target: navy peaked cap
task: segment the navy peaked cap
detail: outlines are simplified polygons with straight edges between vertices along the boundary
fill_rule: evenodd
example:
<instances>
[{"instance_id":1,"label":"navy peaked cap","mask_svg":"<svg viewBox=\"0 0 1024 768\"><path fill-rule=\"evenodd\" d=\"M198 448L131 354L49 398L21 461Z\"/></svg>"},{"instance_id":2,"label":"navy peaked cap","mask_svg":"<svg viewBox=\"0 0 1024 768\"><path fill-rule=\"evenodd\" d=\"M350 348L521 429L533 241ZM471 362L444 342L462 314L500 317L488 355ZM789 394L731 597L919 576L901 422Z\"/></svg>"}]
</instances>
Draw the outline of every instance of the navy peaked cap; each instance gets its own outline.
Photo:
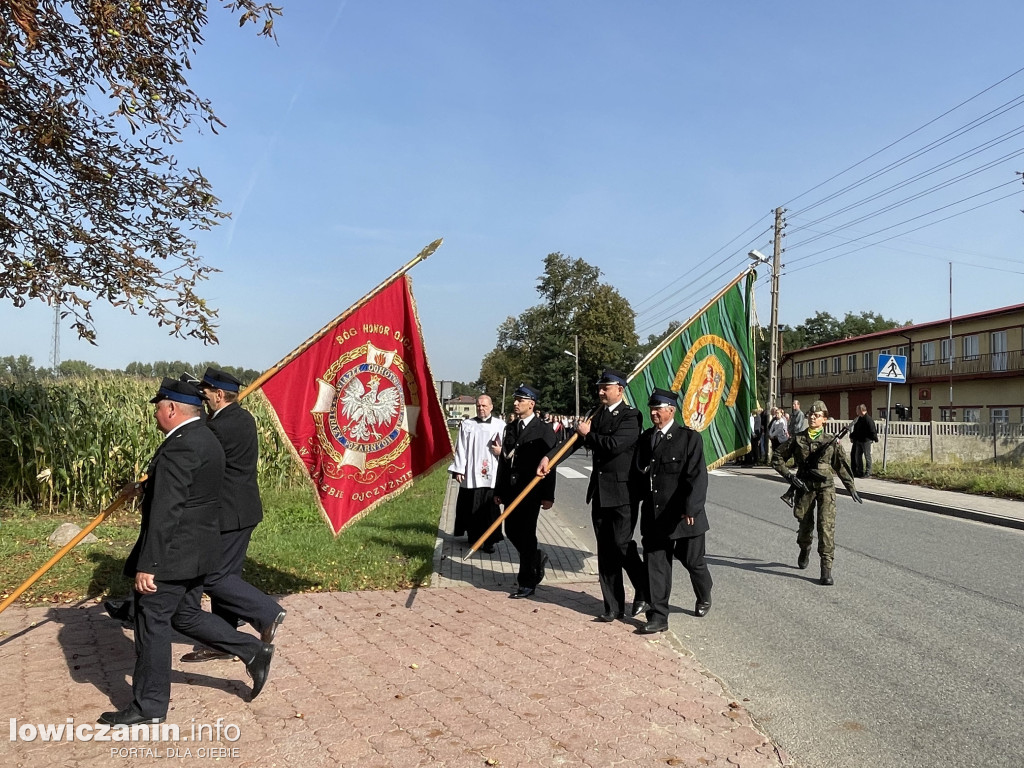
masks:
<instances>
[{"instance_id":1,"label":"navy peaked cap","mask_svg":"<svg viewBox=\"0 0 1024 768\"><path fill-rule=\"evenodd\" d=\"M200 406L207 399L204 393L195 385L189 382L164 377L157 393L149 402L157 403L163 400L170 400L191 405Z\"/></svg>"},{"instance_id":2,"label":"navy peaked cap","mask_svg":"<svg viewBox=\"0 0 1024 768\"><path fill-rule=\"evenodd\" d=\"M669 405L668 406L678 407L678 394L670 390L659 388L654 388L648 400L648 406L652 408Z\"/></svg>"},{"instance_id":3,"label":"navy peaked cap","mask_svg":"<svg viewBox=\"0 0 1024 768\"><path fill-rule=\"evenodd\" d=\"M229 373L208 366L202 380L202 385L209 386L216 389L233 392L238 392L241 387L241 382L235 377Z\"/></svg>"},{"instance_id":4,"label":"navy peaked cap","mask_svg":"<svg viewBox=\"0 0 1024 768\"><path fill-rule=\"evenodd\" d=\"M616 384L626 387L628 382L625 374L620 371L612 369L605 369L600 378L596 383L597 385Z\"/></svg>"},{"instance_id":5,"label":"navy peaked cap","mask_svg":"<svg viewBox=\"0 0 1024 768\"><path fill-rule=\"evenodd\" d=\"M524 384L518 387L513 394L513 399L529 399L535 402L539 399L539 393L533 388Z\"/></svg>"}]
</instances>

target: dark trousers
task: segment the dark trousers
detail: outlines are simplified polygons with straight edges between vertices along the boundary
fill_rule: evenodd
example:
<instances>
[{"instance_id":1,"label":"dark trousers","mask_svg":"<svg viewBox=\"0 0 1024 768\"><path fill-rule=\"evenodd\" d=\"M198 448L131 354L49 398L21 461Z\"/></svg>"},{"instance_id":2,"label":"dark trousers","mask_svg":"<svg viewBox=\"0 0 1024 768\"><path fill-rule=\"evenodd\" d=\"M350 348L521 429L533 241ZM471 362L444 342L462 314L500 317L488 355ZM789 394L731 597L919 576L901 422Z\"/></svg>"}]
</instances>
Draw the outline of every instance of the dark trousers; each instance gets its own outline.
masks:
<instances>
[{"instance_id":1,"label":"dark trousers","mask_svg":"<svg viewBox=\"0 0 1024 768\"><path fill-rule=\"evenodd\" d=\"M851 449L851 467L855 477L862 477L870 475L872 466L871 449L872 440L866 441L853 441Z\"/></svg>"},{"instance_id":2,"label":"dark trousers","mask_svg":"<svg viewBox=\"0 0 1024 768\"><path fill-rule=\"evenodd\" d=\"M652 608L648 615L648 621L668 620L669 604L672 582L673 558L678 559L688 571L697 601L710 603L713 582L705 560L705 534L678 539L644 540L644 554L650 585L650 601Z\"/></svg>"},{"instance_id":3,"label":"dark trousers","mask_svg":"<svg viewBox=\"0 0 1024 768\"><path fill-rule=\"evenodd\" d=\"M463 527L467 534L469 544L475 543L498 517L500 513L498 506L493 500L494 492L492 488L460 488L458 494L456 502L456 520L463 520ZM493 546L503 540L502 527L500 524L481 546Z\"/></svg>"},{"instance_id":4,"label":"dark trousers","mask_svg":"<svg viewBox=\"0 0 1024 768\"><path fill-rule=\"evenodd\" d=\"M135 644L137 657L132 682L135 709L147 718L166 717L170 698L172 659L172 638L174 630L195 641L225 653L237 656L247 663L253 660L263 646L257 637L239 632L221 618L202 610L200 604L203 591L203 577L179 581L156 581L157 591L151 594L135 593Z\"/></svg>"},{"instance_id":5,"label":"dark trousers","mask_svg":"<svg viewBox=\"0 0 1024 768\"><path fill-rule=\"evenodd\" d=\"M540 581L542 556L539 548L536 530L539 517L541 500L538 494L532 494L524 499L509 515L504 521L505 535L515 548L519 556L520 564L517 580L519 586L525 588L535 588Z\"/></svg>"},{"instance_id":6,"label":"dark trousers","mask_svg":"<svg viewBox=\"0 0 1024 768\"><path fill-rule=\"evenodd\" d=\"M597 548L599 579L603 595L605 612L617 615L625 611L624 581L621 573L625 570L634 589L634 599L647 600L648 591L646 570L633 537L638 515L628 504L614 507L592 507L592 520L597 541Z\"/></svg>"},{"instance_id":7,"label":"dark trousers","mask_svg":"<svg viewBox=\"0 0 1024 768\"><path fill-rule=\"evenodd\" d=\"M262 591L242 579L242 571L251 536L255 526L238 530L222 532L220 536L222 553L218 569L205 577L203 591L210 596L212 612L234 627L238 619L242 619L260 631L272 625L281 611L280 605Z\"/></svg>"}]
</instances>

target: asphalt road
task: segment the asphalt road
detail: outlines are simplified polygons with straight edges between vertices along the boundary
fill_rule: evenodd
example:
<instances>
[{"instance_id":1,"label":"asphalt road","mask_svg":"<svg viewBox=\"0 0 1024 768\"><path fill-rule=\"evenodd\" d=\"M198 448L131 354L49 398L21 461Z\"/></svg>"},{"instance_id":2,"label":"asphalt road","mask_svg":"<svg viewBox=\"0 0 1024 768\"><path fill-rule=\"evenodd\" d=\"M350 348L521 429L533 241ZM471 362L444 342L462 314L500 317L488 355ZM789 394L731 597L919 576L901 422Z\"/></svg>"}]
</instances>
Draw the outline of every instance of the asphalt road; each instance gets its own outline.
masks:
<instances>
[{"instance_id":1,"label":"asphalt road","mask_svg":"<svg viewBox=\"0 0 1024 768\"><path fill-rule=\"evenodd\" d=\"M709 671L717 676L803 768L934 768L938 767L1021 768L1024 759L1024 532L872 502L860 505L840 496L833 588L819 586L816 553L806 571L797 570L796 520L778 498L785 486L720 470L710 478L708 551L714 586L712 612L704 620L693 617L693 594L684 568L675 565L671 628ZM590 465L581 452L563 464L553 511L593 550L595 541L584 496Z\"/></svg>"}]
</instances>

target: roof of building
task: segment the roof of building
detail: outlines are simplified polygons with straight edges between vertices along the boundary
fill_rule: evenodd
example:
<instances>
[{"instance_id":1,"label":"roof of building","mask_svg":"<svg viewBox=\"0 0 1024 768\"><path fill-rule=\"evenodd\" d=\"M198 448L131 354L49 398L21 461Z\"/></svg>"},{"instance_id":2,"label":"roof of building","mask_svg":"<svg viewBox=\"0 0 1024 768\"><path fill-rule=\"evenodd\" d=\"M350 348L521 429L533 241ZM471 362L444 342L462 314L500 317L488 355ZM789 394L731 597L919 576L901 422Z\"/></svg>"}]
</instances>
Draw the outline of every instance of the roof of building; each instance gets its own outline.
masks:
<instances>
[{"instance_id":1,"label":"roof of building","mask_svg":"<svg viewBox=\"0 0 1024 768\"><path fill-rule=\"evenodd\" d=\"M787 357L797 353L826 348L846 344L850 342L901 334L911 330L917 330L959 322L995 316L1024 310L1024 304L1017 304L1004 307L932 321L893 328L853 337L849 337L789 351L783 355Z\"/></svg>"}]
</instances>

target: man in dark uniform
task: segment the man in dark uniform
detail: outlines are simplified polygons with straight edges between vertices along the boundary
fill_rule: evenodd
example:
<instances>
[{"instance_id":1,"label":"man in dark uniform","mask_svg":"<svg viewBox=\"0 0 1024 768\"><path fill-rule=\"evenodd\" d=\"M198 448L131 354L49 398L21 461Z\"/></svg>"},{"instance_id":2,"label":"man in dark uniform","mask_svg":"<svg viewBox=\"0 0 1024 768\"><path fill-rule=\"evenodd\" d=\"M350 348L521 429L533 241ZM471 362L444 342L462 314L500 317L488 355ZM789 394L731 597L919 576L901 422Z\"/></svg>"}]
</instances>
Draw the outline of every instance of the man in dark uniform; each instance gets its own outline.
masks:
<instances>
[{"instance_id":1,"label":"man in dark uniform","mask_svg":"<svg viewBox=\"0 0 1024 768\"><path fill-rule=\"evenodd\" d=\"M857 417L852 424L850 436L852 443L850 460L853 473L855 477L870 477L872 468L871 444L878 441L877 429L873 419L868 413L866 405L862 404L857 406Z\"/></svg>"},{"instance_id":2,"label":"man in dark uniform","mask_svg":"<svg viewBox=\"0 0 1024 768\"><path fill-rule=\"evenodd\" d=\"M678 404L677 394L669 390L655 388L648 401L653 426L642 434L637 442L632 468L631 483L635 502L641 506L640 523L644 555L650 586L650 608L647 612L647 622L640 632L653 633L667 630L673 557L679 560L689 573L696 598L695 615L702 618L710 611L713 582L705 561L705 535L709 527L705 507L708 477L703 451L703 440L700 433L676 423L674 417Z\"/></svg>"},{"instance_id":3,"label":"man in dark uniform","mask_svg":"<svg viewBox=\"0 0 1024 768\"><path fill-rule=\"evenodd\" d=\"M259 631L263 642L272 644L278 626L283 622L286 614L277 602L242 578L242 571L252 533L263 517L257 477L258 453L258 435L255 420L237 401L241 382L231 374L212 368L207 369L200 384L206 396L209 413L207 425L223 447L226 465L220 500L220 528L221 558L218 567L205 577L204 592L211 597L211 611L233 626L241 618ZM181 661L196 662L227 658L225 654L209 648L199 648L183 656Z\"/></svg>"},{"instance_id":4,"label":"man in dark uniform","mask_svg":"<svg viewBox=\"0 0 1024 768\"><path fill-rule=\"evenodd\" d=\"M592 452L593 468L585 500L592 505L592 519L597 542L598 568L604 603L604 612L596 618L600 621L609 622L625 616L625 599L622 572L625 568L634 589L634 599L630 615L637 616L649 608L646 570L633 537L637 519L637 510L630 503L628 480L633 449L640 434L642 418L640 411L624 402L623 396L627 383L626 376L619 371L606 369L597 383L601 406L591 418L581 420L576 428L580 438L570 449L569 455L584 446ZM537 472L542 475L549 474L549 461L554 452L544 458Z\"/></svg>"},{"instance_id":5,"label":"man in dark uniform","mask_svg":"<svg viewBox=\"0 0 1024 768\"><path fill-rule=\"evenodd\" d=\"M494 500L499 505L508 504L515 500L536 476L537 467L541 460L556 443L556 438L551 426L536 415L535 410L538 392L530 386L522 385L514 392L512 409L516 419L505 430L501 453L499 457ZM540 509L550 509L554 501L555 478L553 474L540 481L504 521L505 535L519 553L520 566L517 578L518 588L510 597L518 599L533 595L537 586L544 578L547 556L539 549L536 531Z\"/></svg>"},{"instance_id":6,"label":"man in dark uniform","mask_svg":"<svg viewBox=\"0 0 1024 768\"><path fill-rule=\"evenodd\" d=\"M862 504L843 446L838 440L825 434L824 428L828 418L828 411L824 402L819 400L813 402L808 415L809 427L780 445L772 460L772 467L797 488L793 508L794 515L799 522L797 540L799 551L797 564L800 569L807 569L815 527L815 507L817 511L818 552L820 557L820 585L830 586L834 584L832 570L835 549L836 495L833 477L836 473L855 501ZM786 464L791 458L794 465L791 470Z\"/></svg>"},{"instance_id":7,"label":"man in dark uniform","mask_svg":"<svg viewBox=\"0 0 1024 768\"><path fill-rule=\"evenodd\" d=\"M124 574L134 580L136 662L133 674L133 701L125 710L103 713L98 721L113 725L164 721L169 704L173 631L243 660L253 680L252 698L258 695L266 683L274 647L236 629L221 618L201 610L204 577L218 565L220 555L219 504L225 464L223 448L201 418L203 395L198 386L165 377L154 399L156 424L166 436L149 466L143 491L140 535L126 563Z\"/></svg>"}]
</instances>

